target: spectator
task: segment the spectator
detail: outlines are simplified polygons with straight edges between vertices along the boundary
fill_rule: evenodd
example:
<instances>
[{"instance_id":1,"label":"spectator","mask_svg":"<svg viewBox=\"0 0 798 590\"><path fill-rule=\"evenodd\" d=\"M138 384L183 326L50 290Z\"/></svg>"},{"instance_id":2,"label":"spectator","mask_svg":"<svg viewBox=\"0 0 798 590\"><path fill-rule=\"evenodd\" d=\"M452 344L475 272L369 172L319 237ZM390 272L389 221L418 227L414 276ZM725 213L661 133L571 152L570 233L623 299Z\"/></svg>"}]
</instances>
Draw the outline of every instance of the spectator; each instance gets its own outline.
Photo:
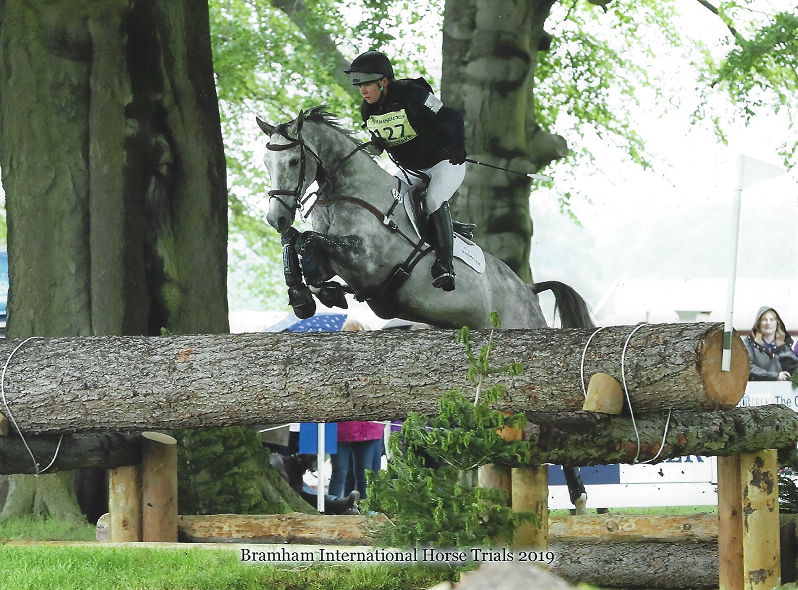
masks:
<instances>
[{"instance_id":1,"label":"spectator","mask_svg":"<svg viewBox=\"0 0 798 590\"><path fill-rule=\"evenodd\" d=\"M793 341L779 315L772 307L763 306L758 312L750 334L744 341L749 356L750 366L749 381L787 381L798 368L798 357L792 347Z\"/></svg>"},{"instance_id":2,"label":"spectator","mask_svg":"<svg viewBox=\"0 0 798 590\"><path fill-rule=\"evenodd\" d=\"M331 455L332 471L329 486L329 494L339 498L343 496L347 473L351 462L355 481L355 490L359 492L361 498L366 498L366 481L365 470L373 468L375 455L380 456L384 428L382 423L355 421L338 423L338 448L336 454ZM358 331L368 329L356 320L349 318L342 325L341 331Z\"/></svg>"}]
</instances>

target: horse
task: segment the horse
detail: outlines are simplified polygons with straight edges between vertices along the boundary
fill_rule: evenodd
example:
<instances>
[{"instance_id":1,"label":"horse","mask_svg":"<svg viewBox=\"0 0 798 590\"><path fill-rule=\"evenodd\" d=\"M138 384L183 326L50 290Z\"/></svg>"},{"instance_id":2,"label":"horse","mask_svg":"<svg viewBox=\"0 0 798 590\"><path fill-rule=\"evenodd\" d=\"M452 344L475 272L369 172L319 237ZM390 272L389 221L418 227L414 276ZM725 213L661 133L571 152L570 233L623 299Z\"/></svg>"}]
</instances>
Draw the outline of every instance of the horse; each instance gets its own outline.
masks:
<instances>
[{"instance_id":1,"label":"horse","mask_svg":"<svg viewBox=\"0 0 798 590\"><path fill-rule=\"evenodd\" d=\"M502 261L476 247L478 253L453 260L458 285L454 291L445 292L432 286L430 269L435 255L427 255L431 249L416 234L414 221L403 203L408 186L385 170L365 151L369 144L356 142L351 132L341 127L323 105L299 113L297 119L274 126L256 117L258 126L269 137L264 163L269 172L273 188L270 192L267 222L283 236L286 283L296 285L299 274L290 259L292 246L299 253L301 270L310 286L324 304L334 300L343 307L343 296L322 298L327 281L337 276L382 319L398 318L445 328L487 329L491 327L491 312L497 312L503 329L546 328L546 323L537 294L548 289L553 292L563 327L593 327L586 301L573 289L558 281L529 284L524 282ZM317 198L308 208L312 229L287 240L297 213L313 196ZM314 181L318 187L314 192L308 192Z\"/></svg>"},{"instance_id":2,"label":"horse","mask_svg":"<svg viewBox=\"0 0 798 590\"><path fill-rule=\"evenodd\" d=\"M454 263L458 287L450 293L432 287L430 270L435 255L425 255L431 249L415 239L414 226L404 207L395 205L408 186L379 166L353 138L351 132L343 129L322 105L300 113L297 119L274 127L258 118L257 124L269 138L264 162L275 188L270 193L267 222L282 235L288 232L309 188L315 180L319 186L310 214L312 230L297 236L295 243L308 284L317 287L335 276L340 277L351 291L363 298L378 316L385 319L398 318L440 327L483 329L490 328L490 312L497 312L503 328L545 328L546 323L539 304L538 293L549 289L554 293L563 327L586 327L593 324L586 303L571 287L557 281L532 284L525 283L505 263L480 249L478 254L484 257L484 265L470 265L456 257ZM395 289L385 288L398 284L397 275L405 281ZM412 263L413 272L406 271Z\"/></svg>"}]
</instances>

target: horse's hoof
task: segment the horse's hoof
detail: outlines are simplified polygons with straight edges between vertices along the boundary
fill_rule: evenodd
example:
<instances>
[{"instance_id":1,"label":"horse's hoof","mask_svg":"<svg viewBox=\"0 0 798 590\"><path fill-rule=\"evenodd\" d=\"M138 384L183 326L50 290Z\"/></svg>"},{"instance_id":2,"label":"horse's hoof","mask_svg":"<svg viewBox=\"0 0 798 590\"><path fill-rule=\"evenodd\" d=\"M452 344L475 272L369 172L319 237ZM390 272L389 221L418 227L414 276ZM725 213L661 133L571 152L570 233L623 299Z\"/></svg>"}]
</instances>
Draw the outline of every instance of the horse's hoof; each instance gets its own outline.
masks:
<instances>
[{"instance_id":1,"label":"horse's hoof","mask_svg":"<svg viewBox=\"0 0 798 590\"><path fill-rule=\"evenodd\" d=\"M344 309L348 309L348 304L342 286L334 283L324 284L318 293L316 293L316 296L321 303L327 307L338 307Z\"/></svg>"},{"instance_id":2,"label":"horse's hoof","mask_svg":"<svg viewBox=\"0 0 798 590\"><path fill-rule=\"evenodd\" d=\"M302 283L288 288L289 303L298 319L307 319L313 316L316 310L316 305L312 295L308 287Z\"/></svg>"},{"instance_id":3,"label":"horse's hoof","mask_svg":"<svg viewBox=\"0 0 798 590\"><path fill-rule=\"evenodd\" d=\"M582 493L579 498L574 501L575 511L576 515L586 515L588 514L586 506L587 497L587 493Z\"/></svg>"}]
</instances>

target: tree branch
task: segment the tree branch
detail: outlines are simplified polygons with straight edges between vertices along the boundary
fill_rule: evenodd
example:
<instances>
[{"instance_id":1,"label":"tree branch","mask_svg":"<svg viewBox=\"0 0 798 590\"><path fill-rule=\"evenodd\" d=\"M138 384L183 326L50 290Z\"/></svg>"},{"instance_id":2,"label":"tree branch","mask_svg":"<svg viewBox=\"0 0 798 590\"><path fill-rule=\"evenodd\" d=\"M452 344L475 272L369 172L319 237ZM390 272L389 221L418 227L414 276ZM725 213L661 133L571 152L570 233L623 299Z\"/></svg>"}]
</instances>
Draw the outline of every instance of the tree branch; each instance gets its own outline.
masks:
<instances>
[{"instance_id":1,"label":"tree branch","mask_svg":"<svg viewBox=\"0 0 798 590\"><path fill-rule=\"evenodd\" d=\"M320 58L332 58L334 65L329 72L333 79L351 96L359 103L362 99L357 89L349 83L347 76L342 72L350 66L350 61L339 52L333 39L321 29L313 24L310 11L304 0L271 0L272 5L284 12L304 35L310 45L316 47Z\"/></svg>"},{"instance_id":2,"label":"tree branch","mask_svg":"<svg viewBox=\"0 0 798 590\"><path fill-rule=\"evenodd\" d=\"M732 25L725 19L720 15L718 8L706 0L697 0L697 2L706 8L711 12L720 18L723 23L729 30L736 40L742 40L742 37Z\"/></svg>"}]
</instances>

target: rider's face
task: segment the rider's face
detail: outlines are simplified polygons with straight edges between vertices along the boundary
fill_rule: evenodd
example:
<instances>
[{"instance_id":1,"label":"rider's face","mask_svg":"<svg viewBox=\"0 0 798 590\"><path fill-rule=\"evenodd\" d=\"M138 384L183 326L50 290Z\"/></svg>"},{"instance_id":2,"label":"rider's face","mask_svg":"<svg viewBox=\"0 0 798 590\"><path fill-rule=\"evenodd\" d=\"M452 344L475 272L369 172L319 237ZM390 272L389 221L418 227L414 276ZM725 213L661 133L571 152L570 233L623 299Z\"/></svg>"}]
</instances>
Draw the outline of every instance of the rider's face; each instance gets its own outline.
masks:
<instances>
[{"instance_id":1,"label":"rider's face","mask_svg":"<svg viewBox=\"0 0 798 590\"><path fill-rule=\"evenodd\" d=\"M370 82L358 85L361 95L367 103L372 104L376 103L380 100L382 93L387 90L385 87L386 80L384 77L382 80L375 82ZM381 85L383 89L381 93L380 89Z\"/></svg>"}]
</instances>

